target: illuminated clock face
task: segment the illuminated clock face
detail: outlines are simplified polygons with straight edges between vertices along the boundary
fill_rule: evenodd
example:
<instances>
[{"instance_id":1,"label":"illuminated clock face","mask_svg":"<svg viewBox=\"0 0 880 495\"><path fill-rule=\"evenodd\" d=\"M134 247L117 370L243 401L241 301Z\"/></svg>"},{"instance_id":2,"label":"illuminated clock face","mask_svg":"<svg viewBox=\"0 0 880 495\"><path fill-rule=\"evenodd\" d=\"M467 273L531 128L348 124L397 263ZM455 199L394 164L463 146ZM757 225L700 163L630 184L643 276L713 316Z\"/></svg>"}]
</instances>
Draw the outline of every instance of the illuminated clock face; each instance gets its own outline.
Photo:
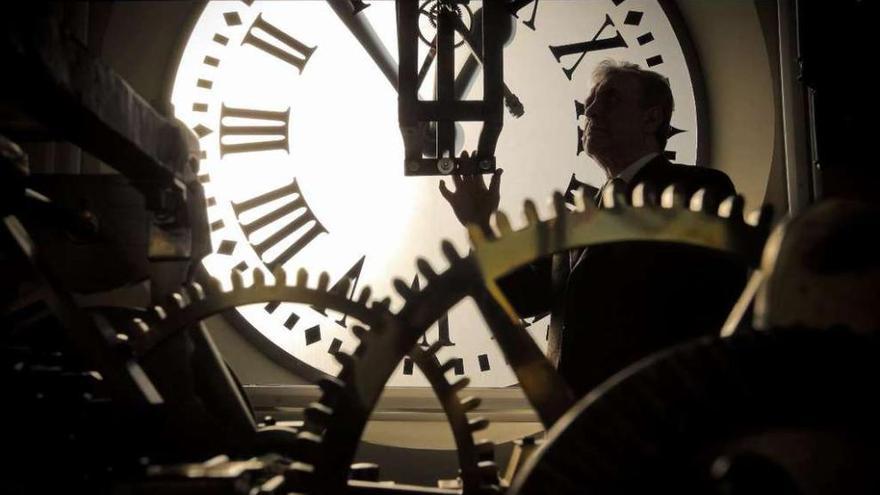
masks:
<instances>
[{"instance_id":1,"label":"illuminated clock face","mask_svg":"<svg viewBox=\"0 0 880 495\"><path fill-rule=\"evenodd\" d=\"M403 146L397 118L397 93L358 41L325 1L288 1L207 3L190 34L178 66L172 97L176 115L199 136L203 154L199 168L207 199L213 253L203 261L208 271L223 281L234 268L249 273L282 267L292 276L301 266L313 273L328 271L332 284L347 278L358 293L365 285L393 299L392 310L403 304L391 287L392 276L420 286L414 260L422 255L439 271L447 267L439 243L449 238L463 254L469 249L466 234L438 190L438 177L404 177ZM605 180L602 172L580 147L584 98L590 89L592 68L605 58L632 61L670 78L676 106L672 124L679 131L668 141L667 152L679 163L695 163L700 132L693 74L663 2L644 0L574 1L564 0L520 0L509 3L516 29L504 52L504 81L523 104L525 113L518 120L507 113L496 151L497 163L505 169L501 186L501 209L516 214L527 197L535 199L544 218L551 213L544 201L555 190L565 190L572 178L598 186ZM239 308L243 330L259 332L292 359L323 372L335 373L339 367L331 353L355 348L351 319L302 306L272 304ZM516 382L472 301L463 301L429 330L424 345L442 339L441 360L458 358L458 365L448 373L469 375L474 386L498 387ZM397 55L395 7L392 1L349 2L364 16L394 59ZM400 386L428 385L408 361L401 364L389 384ZM542 348L546 348L547 319L532 322L527 329ZM475 150L479 130L467 126L460 147ZM482 84L479 72L465 99L481 98ZM473 1L461 10L466 22L479 9L481 2ZM456 66L461 67L469 51L464 45L456 49ZM427 98L434 92L430 73L419 93ZM431 22L421 22L424 38L431 40ZM525 222L515 214L510 216L515 229ZM428 21L432 2L421 1Z\"/></svg>"}]
</instances>

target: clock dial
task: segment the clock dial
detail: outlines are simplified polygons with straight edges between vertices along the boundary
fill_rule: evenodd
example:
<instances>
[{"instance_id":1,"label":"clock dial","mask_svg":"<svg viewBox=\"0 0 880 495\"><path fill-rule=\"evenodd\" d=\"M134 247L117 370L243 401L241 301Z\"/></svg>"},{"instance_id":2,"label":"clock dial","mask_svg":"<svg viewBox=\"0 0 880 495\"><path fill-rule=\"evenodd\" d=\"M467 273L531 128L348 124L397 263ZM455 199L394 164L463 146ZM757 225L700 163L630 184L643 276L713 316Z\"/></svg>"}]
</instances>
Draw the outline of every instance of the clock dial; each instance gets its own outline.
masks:
<instances>
[{"instance_id":1,"label":"clock dial","mask_svg":"<svg viewBox=\"0 0 880 495\"><path fill-rule=\"evenodd\" d=\"M413 262L418 255L427 258L439 272L447 266L439 242L448 237L462 253L468 250L466 234L439 193L437 177L404 177L401 171L403 146L397 119L397 96L393 86L331 7L323 1L271 2L219 2L207 4L190 34L179 63L172 94L176 115L198 134L203 151L200 172L205 189L214 252L203 261L208 271L222 280L235 268L245 273L282 267L291 274L303 266L312 274L328 271L332 286L345 278L357 292L368 284L377 296L390 295L393 309L403 304L390 285L394 275L414 286L422 285ZM525 198L549 198L553 190L564 190L572 178L599 186L604 175L582 150L583 104L593 67L605 58L633 61L669 76L677 105L672 124L679 132L669 140L667 151L678 163L693 163L697 157L698 126L692 74L676 34L660 2L624 0L586 2L519 0L509 3L516 28L504 51L504 80L509 91L523 104L524 114L518 119L507 112L495 156L503 169L501 209L518 213ZM352 351L357 342L350 330L353 319L312 307L272 304L239 308L246 330L259 332L294 359L331 374L339 368L331 353L339 349ZM442 340L441 359L459 359L451 374L467 374L475 386L507 386L516 382L472 302L464 301L430 329L422 344ZM394 2L351 2L393 56L397 53ZM407 360L400 365L390 385L423 386L428 384ZM461 149L476 149L480 127L468 122L460 127ZM483 96L479 66L462 92L463 100ZM548 321L531 322L527 330L544 349ZM468 65L469 50L464 43L455 50L457 71ZM427 63L422 98L433 94L433 67ZM462 20L471 23L482 2L470 1ZM425 39L433 37L429 21L421 25ZM421 46L421 56L430 62L429 47ZM540 204L541 214L550 215L550 205ZM525 222L512 214L514 228Z\"/></svg>"}]
</instances>

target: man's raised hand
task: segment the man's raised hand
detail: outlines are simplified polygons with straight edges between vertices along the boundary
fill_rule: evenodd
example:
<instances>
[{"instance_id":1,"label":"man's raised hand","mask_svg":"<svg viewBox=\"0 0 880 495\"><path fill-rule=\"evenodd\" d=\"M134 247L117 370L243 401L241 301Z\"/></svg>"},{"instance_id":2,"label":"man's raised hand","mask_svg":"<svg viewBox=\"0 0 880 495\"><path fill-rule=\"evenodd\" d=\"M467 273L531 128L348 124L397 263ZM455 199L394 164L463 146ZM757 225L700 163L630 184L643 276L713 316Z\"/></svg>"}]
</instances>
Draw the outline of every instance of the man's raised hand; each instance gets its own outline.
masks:
<instances>
[{"instance_id":1,"label":"man's raised hand","mask_svg":"<svg viewBox=\"0 0 880 495\"><path fill-rule=\"evenodd\" d=\"M477 225L488 235L492 235L489 220L493 212L497 210L500 198L500 180L503 169L496 169L491 178L488 188L481 175L471 175L465 176L453 174L452 178L455 188L454 192L447 188L444 180L440 181L439 186L440 192L452 207L457 218L462 225L473 224ZM467 151L461 153L461 158L468 158Z\"/></svg>"}]
</instances>

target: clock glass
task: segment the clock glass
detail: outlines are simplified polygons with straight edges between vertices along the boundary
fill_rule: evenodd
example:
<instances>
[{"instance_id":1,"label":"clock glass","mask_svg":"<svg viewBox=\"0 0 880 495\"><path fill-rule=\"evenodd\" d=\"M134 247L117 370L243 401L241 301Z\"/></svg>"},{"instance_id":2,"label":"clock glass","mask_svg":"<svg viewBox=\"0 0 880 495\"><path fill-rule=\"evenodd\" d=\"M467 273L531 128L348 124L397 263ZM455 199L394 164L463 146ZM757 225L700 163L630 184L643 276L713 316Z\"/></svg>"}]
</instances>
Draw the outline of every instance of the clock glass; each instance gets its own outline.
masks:
<instances>
[{"instance_id":1,"label":"clock glass","mask_svg":"<svg viewBox=\"0 0 880 495\"><path fill-rule=\"evenodd\" d=\"M391 287L392 276L422 286L413 261L422 255L439 271L447 267L439 243L449 238L462 254L468 251L467 235L438 191L438 177L404 177L403 145L397 121L397 91L327 1L207 2L187 39L174 80L172 99L176 115L198 135L203 152L199 173L205 189L213 252L203 261L208 272L224 281L235 268L248 276L255 270L285 269L291 276L303 266L312 274L328 271L332 284L346 278L357 293L368 284L376 295L391 297L393 310L403 303ZM573 1L561 0L509 1L515 31L504 49L504 82L525 108L519 119L507 112L496 150L497 163L505 170L501 186L501 208L509 213L515 229L525 222L518 214L524 199L535 199L543 216L550 216L549 198L554 190L565 190L573 178L598 186L605 180L602 172L581 148L583 102L595 64L607 58L636 62L670 78L676 104L672 123L676 131L666 150L677 163L695 163L700 134L693 70L664 2L644 0ZM339 369L332 352L355 349L351 317L283 303L240 307L240 323L245 331L259 332L293 360L331 375ZM440 360L459 359L450 374L467 374L476 387L506 387L516 382L472 301L463 301L430 329L423 343L444 342ZM395 5L391 1L351 1L352 14L365 19L394 60L397 56ZM389 385L424 386L428 383L408 361L400 364ZM480 126L462 125L458 149L475 150ZM529 321L528 331L541 347L546 349L547 320ZM421 1L425 18L419 27L426 41L432 40L431 1ZM481 98L482 84L478 69L463 99ZM468 26L480 9L481 2L472 0L459 13ZM464 43L456 49L456 68L463 67L470 50ZM422 98L430 98L434 91L432 70L421 88ZM425 44L419 53L426 58L430 48Z\"/></svg>"}]
</instances>

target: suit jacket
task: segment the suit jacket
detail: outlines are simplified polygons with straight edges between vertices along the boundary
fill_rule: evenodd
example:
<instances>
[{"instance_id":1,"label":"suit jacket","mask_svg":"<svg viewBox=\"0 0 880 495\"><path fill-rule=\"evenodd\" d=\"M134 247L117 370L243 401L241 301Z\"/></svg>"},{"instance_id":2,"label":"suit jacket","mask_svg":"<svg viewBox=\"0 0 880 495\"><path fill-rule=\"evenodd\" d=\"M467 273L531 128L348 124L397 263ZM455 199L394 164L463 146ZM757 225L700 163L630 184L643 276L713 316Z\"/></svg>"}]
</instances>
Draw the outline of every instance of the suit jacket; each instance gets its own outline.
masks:
<instances>
[{"instance_id":1,"label":"suit jacket","mask_svg":"<svg viewBox=\"0 0 880 495\"><path fill-rule=\"evenodd\" d=\"M583 253L559 253L551 259L529 265L499 282L522 317L552 313L548 355L577 394L585 393L622 368L640 358L668 346L696 336L717 333L745 284L747 267L736 260L727 259L718 254L687 246L632 243L591 247ZM672 164L659 155L643 167L627 185L628 195L639 182L651 182L659 191L671 184L681 184L689 196L702 187L717 200L736 193L727 175L717 170Z\"/></svg>"}]
</instances>

